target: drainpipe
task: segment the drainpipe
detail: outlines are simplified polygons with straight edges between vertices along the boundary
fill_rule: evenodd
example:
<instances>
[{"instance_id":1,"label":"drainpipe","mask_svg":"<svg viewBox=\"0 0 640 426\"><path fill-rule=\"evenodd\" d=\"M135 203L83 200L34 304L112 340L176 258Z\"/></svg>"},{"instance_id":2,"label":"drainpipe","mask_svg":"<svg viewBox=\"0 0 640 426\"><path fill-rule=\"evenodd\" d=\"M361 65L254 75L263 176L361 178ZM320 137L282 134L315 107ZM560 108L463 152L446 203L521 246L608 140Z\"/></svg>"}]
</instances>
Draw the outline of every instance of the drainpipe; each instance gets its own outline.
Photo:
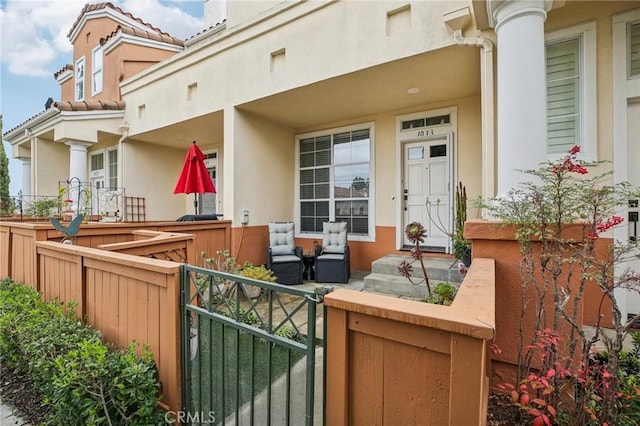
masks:
<instances>
[{"instance_id":1,"label":"drainpipe","mask_svg":"<svg viewBox=\"0 0 640 426\"><path fill-rule=\"evenodd\" d=\"M120 180L120 184L124 189L124 157L123 146L128 137L130 125L126 121L117 127L122 132L122 135L118 142L118 175ZM125 199L122 200L123 205L121 208L122 215L124 215L124 207Z\"/></svg>"},{"instance_id":2,"label":"drainpipe","mask_svg":"<svg viewBox=\"0 0 640 426\"><path fill-rule=\"evenodd\" d=\"M481 74L481 104L482 126L482 198L486 200L495 197L495 112L495 104L494 87L493 42L486 37L481 35L476 37L463 37L461 29L456 29L453 34L453 38L457 45L464 46L477 47L481 48L481 56L480 60ZM485 212L481 216L486 217Z\"/></svg>"}]
</instances>

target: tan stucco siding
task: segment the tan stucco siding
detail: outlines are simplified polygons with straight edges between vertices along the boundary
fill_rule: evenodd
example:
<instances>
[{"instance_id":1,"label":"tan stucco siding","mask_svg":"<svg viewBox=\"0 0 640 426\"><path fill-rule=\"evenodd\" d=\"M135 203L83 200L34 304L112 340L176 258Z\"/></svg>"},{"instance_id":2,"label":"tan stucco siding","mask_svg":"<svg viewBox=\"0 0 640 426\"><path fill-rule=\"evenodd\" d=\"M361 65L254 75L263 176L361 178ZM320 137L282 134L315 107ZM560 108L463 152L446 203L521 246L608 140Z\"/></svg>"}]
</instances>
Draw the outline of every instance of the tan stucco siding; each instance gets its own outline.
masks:
<instances>
[{"instance_id":1,"label":"tan stucco siding","mask_svg":"<svg viewBox=\"0 0 640 426\"><path fill-rule=\"evenodd\" d=\"M128 141L123 146L123 172L124 180L123 185L126 189L127 196L141 197L145 198L146 220L174 220L185 214L186 197L190 198L192 207L193 195L173 194L174 188L180 173L186 151L158 146L135 141ZM193 214L193 207L187 212Z\"/></svg>"},{"instance_id":2,"label":"tan stucco siding","mask_svg":"<svg viewBox=\"0 0 640 426\"><path fill-rule=\"evenodd\" d=\"M35 154L32 158L36 159L37 164L32 164L32 169L34 172L34 191L35 195L40 195L55 196L58 192L58 181L69 179L69 147L65 144L44 139L37 138L35 141Z\"/></svg>"},{"instance_id":3,"label":"tan stucco siding","mask_svg":"<svg viewBox=\"0 0 640 426\"><path fill-rule=\"evenodd\" d=\"M233 188L233 197L235 209L231 210L225 196L225 218L234 220L234 222L240 223L241 210L248 209L250 214L250 224L263 224L272 221L293 221L293 205L295 190L294 182L295 174L294 135L291 129L249 113L235 110L235 131L233 137L233 156L227 156L228 149L225 150L224 162L225 166L225 176L232 175L233 185L225 184L225 188ZM229 217L232 211L234 218Z\"/></svg>"},{"instance_id":4,"label":"tan stucco siding","mask_svg":"<svg viewBox=\"0 0 640 426\"><path fill-rule=\"evenodd\" d=\"M451 34L442 21L442 15L469 2L418 2L411 5L410 24L398 30L388 30L389 13L401 5L396 2L335 2L308 15L293 17L294 12L308 9L311 5L301 4L274 18L245 28L241 31L230 31L215 44L188 51L168 60L159 68L153 67L154 72L144 72L123 84L122 91L128 102L127 118L134 134L198 115L236 105L379 64L441 48L452 44ZM187 101L187 86L197 84L200 96L195 100ZM140 120L135 113L138 105L146 105L147 114ZM187 104L191 104L191 114L186 114Z\"/></svg>"},{"instance_id":5,"label":"tan stucco siding","mask_svg":"<svg viewBox=\"0 0 640 426\"><path fill-rule=\"evenodd\" d=\"M84 88L84 100L92 99L92 71L93 67L92 60L92 50L100 45L100 39L107 36L116 29L118 24L114 21L105 17L88 20L81 30L73 46L73 64L75 65L77 60L84 57L85 61ZM117 92L117 86L106 89L105 83L105 90L101 93L97 94L96 99L114 100L119 98L105 98L106 95L112 96L114 92ZM75 81L75 69L72 81L72 89L70 93L63 93L63 95L70 95L70 98L62 98L66 101L71 101L75 100L75 91L74 87ZM106 61L102 62L106 65Z\"/></svg>"}]
</instances>

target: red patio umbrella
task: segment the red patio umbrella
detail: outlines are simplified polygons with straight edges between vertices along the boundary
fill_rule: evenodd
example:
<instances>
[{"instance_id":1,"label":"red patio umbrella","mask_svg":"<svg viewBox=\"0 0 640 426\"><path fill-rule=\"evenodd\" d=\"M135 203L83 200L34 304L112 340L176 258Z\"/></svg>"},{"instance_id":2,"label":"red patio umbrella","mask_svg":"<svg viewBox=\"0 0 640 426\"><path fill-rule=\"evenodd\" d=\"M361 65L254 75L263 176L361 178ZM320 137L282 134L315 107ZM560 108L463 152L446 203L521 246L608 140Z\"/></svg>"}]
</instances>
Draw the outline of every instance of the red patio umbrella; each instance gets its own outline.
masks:
<instances>
[{"instance_id":1,"label":"red patio umbrella","mask_svg":"<svg viewBox=\"0 0 640 426\"><path fill-rule=\"evenodd\" d=\"M204 155L194 140L185 158L184 164L179 178L174 190L173 194L183 193L187 194L194 193L194 199L195 214L198 214L197 205L197 194L210 193L217 193L204 161Z\"/></svg>"}]
</instances>

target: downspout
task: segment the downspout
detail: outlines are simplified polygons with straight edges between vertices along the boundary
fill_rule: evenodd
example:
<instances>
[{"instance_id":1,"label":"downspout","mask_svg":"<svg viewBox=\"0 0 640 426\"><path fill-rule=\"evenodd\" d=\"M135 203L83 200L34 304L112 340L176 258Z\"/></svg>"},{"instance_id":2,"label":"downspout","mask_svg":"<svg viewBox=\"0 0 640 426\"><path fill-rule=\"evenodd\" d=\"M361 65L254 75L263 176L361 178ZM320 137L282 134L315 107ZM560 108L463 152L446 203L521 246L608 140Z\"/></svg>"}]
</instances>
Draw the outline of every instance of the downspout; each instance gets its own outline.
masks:
<instances>
[{"instance_id":1,"label":"downspout","mask_svg":"<svg viewBox=\"0 0 640 426\"><path fill-rule=\"evenodd\" d=\"M481 35L476 37L463 37L461 29L456 29L453 34L453 38L457 45L475 47L481 47L481 53L480 63L481 71L481 104L482 126L482 198L486 200L493 198L495 194L495 111L493 49L494 43L486 37ZM481 216L485 217L484 210Z\"/></svg>"},{"instance_id":2,"label":"downspout","mask_svg":"<svg viewBox=\"0 0 640 426\"><path fill-rule=\"evenodd\" d=\"M126 191L124 178L124 154L123 150L124 142L127 140L130 126L126 121L119 125L118 127L122 134L122 135L118 142L118 175L120 184ZM124 209L126 204L125 199L123 199L121 208L122 220L124 220L125 211ZM125 197L126 197L126 192L124 193Z\"/></svg>"}]
</instances>

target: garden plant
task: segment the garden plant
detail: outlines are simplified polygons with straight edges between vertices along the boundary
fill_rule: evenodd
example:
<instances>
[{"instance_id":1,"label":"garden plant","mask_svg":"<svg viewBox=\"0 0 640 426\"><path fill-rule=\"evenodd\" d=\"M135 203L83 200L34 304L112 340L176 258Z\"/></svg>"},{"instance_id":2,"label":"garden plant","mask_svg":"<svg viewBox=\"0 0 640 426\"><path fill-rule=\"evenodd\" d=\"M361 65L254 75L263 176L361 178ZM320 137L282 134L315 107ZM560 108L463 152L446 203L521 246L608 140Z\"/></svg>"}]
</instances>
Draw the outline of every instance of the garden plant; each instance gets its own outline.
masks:
<instances>
[{"instance_id":1,"label":"garden plant","mask_svg":"<svg viewBox=\"0 0 640 426\"><path fill-rule=\"evenodd\" d=\"M592 170L603 170L606 164L581 162L578 158L580 148L576 146L558 161L549 161L535 170L526 170L532 179L511 190L506 196L494 199L484 205L493 217L514 228L520 247L521 305L518 366L516 382L502 384L523 417L534 424L591 425L636 425L640 416L639 335L634 335L635 349L626 352L622 346L639 317L623 318L615 294L622 289L638 293L640 274L628 266L630 261L637 258L636 242L619 242L610 238L613 228L625 222L619 214L630 198L639 196L627 183L612 183L612 173L605 171L591 177ZM586 293L591 288L597 288L598 310L594 333L587 333L582 324L582 306ZM603 323L610 316L611 324ZM596 349L597 342L603 349Z\"/></svg>"},{"instance_id":2,"label":"garden plant","mask_svg":"<svg viewBox=\"0 0 640 426\"><path fill-rule=\"evenodd\" d=\"M451 305L455 296L456 288L448 282L440 282L432 289L426 266L425 267L421 246L426 236L426 230L422 224L418 222L412 222L406 226L405 233L408 239L413 245L410 253L413 260L411 261L403 260L398 267L399 274L408 279L411 284L415 285L419 285L424 282L427 290L427 295L424 301L428 303L446 305ZM418 262L422 276L419 280L413 276L413 263Z\"/></svg>"},{"instance_id":3,"label":"garden plant","mask_svg":"<svg viewBox=\"0 0 640 426\"><path fill-rule=\"evenodd\" d=\"M58 303L41 301L39 293L27 286L15 283L9 279L2 279L0 283L0 305L2 309L0 320L0 362L15 374L27 377L39 391L46 409L45 418L39 419L43 424L64 425L146 425L163 423L163 413L158 409L160 385L152 355L146 347L138 352L136 343L132 342L127 348L117 348L104 343L99 332L84 324L73 314L73 306L64 306Z\"/></svg>"}]
</instances>

